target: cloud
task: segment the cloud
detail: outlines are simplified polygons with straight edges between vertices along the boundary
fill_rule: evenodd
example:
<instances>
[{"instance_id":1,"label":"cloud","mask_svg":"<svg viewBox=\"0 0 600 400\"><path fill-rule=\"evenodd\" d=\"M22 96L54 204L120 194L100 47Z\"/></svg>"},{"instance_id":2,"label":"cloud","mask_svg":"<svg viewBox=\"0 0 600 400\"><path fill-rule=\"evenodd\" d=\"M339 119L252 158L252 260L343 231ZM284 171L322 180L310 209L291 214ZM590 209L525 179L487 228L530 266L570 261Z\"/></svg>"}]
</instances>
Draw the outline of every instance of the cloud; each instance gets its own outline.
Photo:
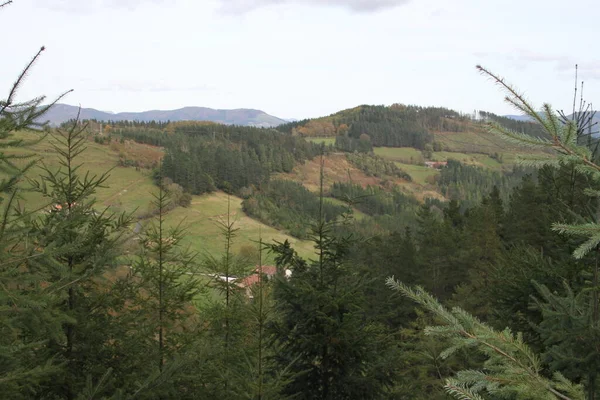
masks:
<instances>
[{"instance_id":1,"label":"cloud","mask_svg":"<svg viewBox=\"0 0 600 400\"><path fill-rule=\"evenodd\" d=\"M407 4L411 0L219 0L222 10L228 13L238 14L248 12L263 7L275 5L292 4L297 4L321 6L331 6L342 7L357 12L374 12Z\"/></svg>"},{"instance_id":2,"label":"cloud","mask_svg":"<svg viewBox=\"0 0 600 400\"><path fill-rule=\"evenodd\" d=\"M146 5L159 4L165 2L165 0L38 0L38 5L45 8L55 11L74 13L90 13L100 9L126 9L131 11Z\"/></svg>"},{"instance_id":3,"label":"cloud","mask_svg":"<svg viewBox=\"0 0 600 400\"><path fill-rule=\"evenodd\" d=\"M508 62L519 69L526 69L527 67L536 66L536 64L548 64L553 65L555 71L561 76L574 76L575 70L575 65L578 64L578 74L581 79L586 80L596 80L600 79L600 61L596 60L578 60L568 56L555 54L542 53L534 51L522 49L518 49L509 54L501 53L477 52L472 54L479 58L483 58L500 59Z\"/></svg>"}]
</instances>

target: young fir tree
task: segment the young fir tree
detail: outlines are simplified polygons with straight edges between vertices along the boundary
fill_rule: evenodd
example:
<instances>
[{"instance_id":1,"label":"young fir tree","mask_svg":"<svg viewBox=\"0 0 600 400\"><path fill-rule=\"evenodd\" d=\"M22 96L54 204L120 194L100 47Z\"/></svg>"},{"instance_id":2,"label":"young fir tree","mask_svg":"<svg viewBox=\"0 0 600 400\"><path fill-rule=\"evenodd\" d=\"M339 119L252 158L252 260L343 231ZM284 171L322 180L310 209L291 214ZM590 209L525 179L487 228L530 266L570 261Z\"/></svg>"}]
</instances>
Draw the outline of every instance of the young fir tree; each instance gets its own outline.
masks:
<instances>
[{"instance_id":1,"label":"young fir tree","mask_svg":"<svg viewBox=\"0 0 600 400\"><path fill-rule=\"evenodd\" d=\"M303 261L287 244L277 244L272 247L277 257L277 267L283 270L289 267L294 272L289 280L283 277L276 280L274 288L274 299L278 317L271 325L272 340L280 349L274 356L279 369L290 366L290 371L294 374L282 393L300 399L358 399L385 398L388 387L393 383L395 373L393 344L382 326L367 316L364 309L364 281L348 262L349 249L355 243L349 238L336 238L331 233L333 222L326 223L321 206L319 223L313 228L312 240L315 244L317 260L310 262ZM322 175L320 203L323 201Z\"/></svg>"},{"instance_id":2,"label":"young fir tree","mask_svg":"<svg viewBox=\"0 0 600 400\"><path fill-rule=\"evenodd\" d=\"M203 396L209 398L243 398L244 393L240 393L240 387L247 388L247 380L252 379L247 368L246 350L248 335L247 329L249 316L245 303L244 294L236 282L237 278L249 272L244 260L233 253L233 246L238 230L235 222L231 218L230 202L228 202L228 211L226 219L219 223L224 243L224 252L220 257L208 255L205 261L204 266L210 277L209 289L213 295L203 306L201 310L205 316L206 324L209 330L202 339L206 342L207 352L204 356L205 363L202 367Z\"/></svg>"},{"instance_id":3,"label":"young fir tree","mask_svg":"<svg viewBox=\"0 0 600 400\"><path fill-rule=\"evenodd\" d=\"M110 334L105 328L105 321L109 313L105 299L108 284L105 279L113 275L117 267L125 229L131 219L125 215L116 216L105 210L97 209L93 195L108 179L108 173L96 176L81 172L82 166L78 161L85 150L87 139L85 129L76 122L66 131L58 130L53 135L53 145L59 156L59 166L56 170L42 165L43 173L38 181L32 181L35 191L45 197L52 206L38 218L34 220L28 234L35 246L44 252L42 256L27 259L27 269L44 274L48 291L59 301L58 308L47 311L66 314L67 319L62 323L62 335L52 337L47 346L47 356L63 363L63 370L46 389L47 393L69 399L75 398L83 387L88 376L99 379L106 371L98 359L104 342Z\"/></svg>"},{"instance_id":4,"label":"young fir tree","mask_svg":"<svg viewBox=\"0 0 600 400\"><path fill-rule=\"evenodd\" d=\"M59 332L63 318L60 314L50 311L55 302L54 297L42 286L46 276L39 271L27 269L23 266L30 257L40 257L40 252L25 239L29 220L35 210L25 211L20 203L21 183L38 160L30 147L44 138L42 130L46 126L41 120L50 107L64 95L47 105L42 105L46 97L41 96L28 101L17 101L17 95L27 75L44 50L43 46L26 66L9 89L7 97L0 100L0 372L0 391L5 397L16 399L34 396L41 385L59 371L56 360L40 357L40 350L51 335ZM26 131L33 140L24 140L23 135ZM0 9L12 2L0 2ZM6 61L10 61L10 55L6 55Z\"/></svg>"},{"instance_id":5,"label":"young fir tree","mask_svg":"<svg viewBox=\"0 0 600 400\"><path fill-rule=\"evenodd\" d=\"M195 348L200 323L194 303L195 299L203 290L195 262L195 255L181 246L184 231L179 224L169 228L166 220L167 212L172 208L171 195L162 182L154 196L153 206L156 211L155 219L140 236L141 249L132 266L129 278L130 292L133 297L129 309L134 316L128 320L132 325L126 345L134 348L142 354L130 354L140 362L133 366L131 380L151 377L162 384L153 384L153 396L176 396L180 398L188 391L189 363ZM164 379L161 375L166 375L169 379Z\"/></svg>"}]
</instances>

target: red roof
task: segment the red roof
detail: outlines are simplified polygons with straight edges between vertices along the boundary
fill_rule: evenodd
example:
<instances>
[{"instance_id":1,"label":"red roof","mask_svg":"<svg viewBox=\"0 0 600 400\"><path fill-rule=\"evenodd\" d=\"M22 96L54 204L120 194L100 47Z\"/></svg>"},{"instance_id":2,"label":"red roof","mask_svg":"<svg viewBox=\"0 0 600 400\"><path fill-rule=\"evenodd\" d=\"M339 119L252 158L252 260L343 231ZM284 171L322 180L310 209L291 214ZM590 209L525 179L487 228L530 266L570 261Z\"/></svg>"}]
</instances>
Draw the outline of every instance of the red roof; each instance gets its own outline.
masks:
<instances>
[{"instance_id":1,"label":"red roof","mask_svg":"<svg viewBox=\"0 0 600 400\"><path fill-rule=\"evenodd\" d=\"M254 271L255 273L242 279L238 284L241 287L248 287L253 285L259 282L259 272L269 277L275 276L277 272L277 268L274 266L265 266L267 265L261 267L257 266Z\"/></svg>"},{"instance_id":2,"label":"red roof","mask_svg":"<svg viewBox=\"0 0 600 400\"><path fill-rule=\"evenodd\" d=\"M269 266L265 265L263 266L262 267L262 271L260 271L261 267L257 266L255 270L256 274L257 273L261 272L266 275L271 276L275 275L277 272L277 268L274 266Z\"/></svg>"},{"instance_id":3,"label":"red roof","mask_svg":"<svg viewBox=\"0 0 600 400\"><path fill-rule=\"evenodd\" d=\"M238 284L241 287L247 287L252 286L257 283L258 283L259 279L259 275L258 274L255 274L248 276L241 280Z\"/></svg>"}]
</instances>

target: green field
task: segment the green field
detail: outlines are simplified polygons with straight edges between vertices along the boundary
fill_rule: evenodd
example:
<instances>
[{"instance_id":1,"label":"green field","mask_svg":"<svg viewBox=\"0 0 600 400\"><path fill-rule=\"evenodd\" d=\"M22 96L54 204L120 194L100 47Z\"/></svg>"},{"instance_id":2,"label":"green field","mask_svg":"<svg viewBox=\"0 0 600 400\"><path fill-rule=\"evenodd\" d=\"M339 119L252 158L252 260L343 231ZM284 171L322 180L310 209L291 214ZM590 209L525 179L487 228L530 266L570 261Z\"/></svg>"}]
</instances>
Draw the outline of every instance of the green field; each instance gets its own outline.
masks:
<instances>
[{"instance_id":1,"label":"green field","mask_svg":"<svg viewBox=\"0 0 600 400\"><path fill-rule=\"evenodd\" d=\"M149 193L155 189L148 170L122 167L118 166L118 154L107 146L88 141L86 145L86 150L75 160L75 164L82 164L78 172L82 177L87 173L99 176L109 170L109 176L102 188L95 194L98 209L111 206L119 211L123 211L140 213L147 210L150 200ZM56 139L49 137L32 147L31 151L26 151L19 149L7 151L11 154L33 154L32 160L39 160L34 167L28 171L27 178L40 181L40 175L45 174L43 166L55 172L59 167L59 160L57 152L52 146ZM36 193L25 190L21 192L22 199L29 209L44 207L48 204L48 200ZM19 133L18 137L28 140L34 137L32 133ZM23 189L28 189L30 185L26 182L21 185ZM22 164L27 160L22 160L18 162Z\"/></svg>"},{"instance_id":2,"label":"green field","mask_svg":"<svg viewBox=\"0 0 600 400\"><path fill-rule=\"evenodd\" d=\"M470 153L451 152L445 151L439 152L434 152L431 159L434 161L446 161L449 159L457 160L464 164L478 165L479 166L495 169L499 169L502 168L502 164L495 159L486 154Z\"/></svg>"},{"instance_id":3,"label":"green field","mask_svg":"<svg viewBox=\"0 0 600 400\"><path fill-rule=\"evenodd\" d=\"M335 137L306 137L305 139L308 141L315 143L322 143L326 145L335 145Z\"/></svg>"},{"instance_id":4,"label":"green field","mask_svg":"<svg viewBox=\"0 0 600 400\"><path fill-rule=\"evenodd\" d=\"M373 149L375 154L389 160L399 162L404 164L408 164L423 165L424 159L421 151L413 148L405 147L394 148L392 147L377 147Z\"/></svg>"},{"instance_id":5,"label":"green field","mask_svg":"<svg viewBox=\"0 0 600 400\"><path fill-rule=\"evenodd\" d=\"M435 134L435 140L442 144L444 150L453 152L468 153L483 153L490 154L508 152L518 149L513 145L508 143L497 136L482 130L469 132L455 132L439 133Z\"/></svg>"},{"instance_id":6,"label":"green field","mask_svg":"<svg viewBox=\"0 0 600 400\"><path fill-rule=\"evenodd\" d=\"M87 148L78 161L83 164L79 172L83 175L88 172L92 175L99 175L110 170L109 177L104 186L95 195L98 208L110 207L113 212L132 212L136 215L145 213L152 209L152 193L156 193L157 188L152 181L150 170L118 166L119 154L107 145L100 145L90 140L86 143ZM187 227L185 242L194 251L201 253L219 254L224 248L219 232L218 221L227 216L227 197L223 192L205 196L194 196L190 208L177 208L167 214L167 223L172 226L181 222ZM262 235L264 241L278 240L283 241L288 239L302 256L311 256L313 252L311 243L293 238L246 216L241 210L241 198L230 197L232 218L239 230L232 249L237 252L241 247L250 245ZM34 146L32 150L42 162L28 172L28 178L37 179L42 172L41 163L53 171L59 167L58 156L49 137ZM41 208L49 204L48 200L35 193L23 191L22 198L28 209ZM24 154L23 150L16 150L15 153ZM25 134L25 138L31 138L31 134ZM29 186L25 182L24 187Z\"/></svg>"},{"instance_id":7,"label":"green field","mask_svg":"<svg viewBox=\"0 0 600 400\"><path fill-rule=\"evenodd\" d=\"M186 231L184 243L193 251L202 254L216 255L224 252L225 244L221 232L221 223L227 222L228 202L230 210L230 221L235 223L234 227L238 230L233 241L233 251L237 252L244 246L255 246L261 235L264 242L270 243L274 240L281 241L289 240L297 252L304 257L312 257L314 252L312 243L294 238L249 217L243 213L241 205L242 199L219 192L208 195L194 196L190 207L184 208L179 207L169 213L167 217L167 224L173 226L180 224ZM272 257L267 255L267 260L272 261Z\"/></svg>"},{"instance_id":8,"label":"green field","mask_svg":"<svg viewBox=\"0 0 600 400\"><path fill-rule=\"evenodd\" d=\"M429 184L431 178L439 174L439 171L435 169L423 166L418 165L406 164L398 162L395 162L396 165L411 176L412 180L416 183L423 185Z\"/></svg>"}]
</instances>

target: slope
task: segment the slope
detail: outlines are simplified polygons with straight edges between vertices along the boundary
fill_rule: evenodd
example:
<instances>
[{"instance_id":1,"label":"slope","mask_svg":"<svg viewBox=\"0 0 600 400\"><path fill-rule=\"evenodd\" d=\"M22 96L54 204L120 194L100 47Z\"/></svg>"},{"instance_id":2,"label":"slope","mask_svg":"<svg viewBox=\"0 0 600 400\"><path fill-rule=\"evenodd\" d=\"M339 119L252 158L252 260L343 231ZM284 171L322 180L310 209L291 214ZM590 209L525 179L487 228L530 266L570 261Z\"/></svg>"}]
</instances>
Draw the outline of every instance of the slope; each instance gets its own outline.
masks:
<instances>
[{"instance_id":1,"label":"slope","mask_svg":"<svg viewBox=\"0 0 600 400\"><path fill-rule=\"evenodd\" d=\"M162 148L137 143L128 140L121 142L114 140L109 144L100 144L93 141L91 137L80 161L83 163L80 174L88 173L98 175L110 170L105 186L96 193L97 208L118 212L133 213L138 219L153 209L152 201L158 187L153 183L151 170L137 167L124 167L122 160L126 159L132 162L147 163L153 160L158 161L162 156ZM232 219L239 230L233 248L236 252L246 246L256 246L255 241L262 235L264 242L289 240L302 256L310 256L314 253L310 243L293 238L248 217L241 210L241 198L229 197L222 192L203 196L193 196L191 207L179 207L169 212L166 222L172 226L184 220L186 228L185 242L198 254L219 254L223 249L219 226L219 221L227 216L228 201L230 201ZM43 161L28 173L29 178L36 179L42 172L42 165L51 169L59 168L57 152L52 146L52 138L46 138L32 148L36 157L40 157ZM24 191L21 199L28 209L38 209L43 212L52 206L48 201L35 193ZM20 133L19 137L25 139L35 138L31 133ZM137 219L143 227L149 220ZM129 251L135 251L135 246L129 246ZM19 149L20 155L25 153ZM132 225L133 230L137 222Z\"/></svg>"}]
</instances>

